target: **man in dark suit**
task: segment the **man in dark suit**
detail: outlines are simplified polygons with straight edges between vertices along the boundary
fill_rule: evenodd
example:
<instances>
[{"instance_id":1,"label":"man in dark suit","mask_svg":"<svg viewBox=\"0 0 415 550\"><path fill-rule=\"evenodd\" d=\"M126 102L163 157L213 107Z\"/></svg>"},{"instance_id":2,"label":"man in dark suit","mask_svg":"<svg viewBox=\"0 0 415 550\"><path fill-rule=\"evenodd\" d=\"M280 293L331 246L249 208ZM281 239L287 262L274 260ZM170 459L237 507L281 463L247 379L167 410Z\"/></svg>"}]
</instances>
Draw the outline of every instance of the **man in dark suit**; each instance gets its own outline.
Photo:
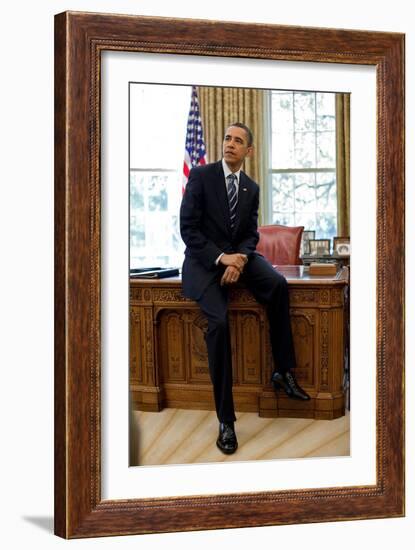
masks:
<instances>
[{"instance_id":1,"label":"man in dark suit","mask_svg":"<svg viewBox=\"0 0 415 550\"><path fill-rule=\"evenodd\" d=\"M230 337L228 317L228 287L241 279L248 287L258 301L266 306L270 327L271 346L275 365L272 381L275 389L282 388L290 397L305 400L310 398L298 385L292 373L295 363L295 359L289 314L289 303L287 282L256 249L259 236L257 229L259 198L259 186L240 170L244 159L253 152L253 140L251 130L242 123L234 123L226 131L223 143L223 159L218 162L193 168L190 173L180 209L180 225L181 235L186 247L182 273L183 292L185 296L197 301L208 322L206 338L210 376L213 384L216 410L219 422L219 435L216 443L220 450L228 455L235 452L238 446L234 427L235 417L232 389L232 371Z\"/></svg>"}]
</instances>

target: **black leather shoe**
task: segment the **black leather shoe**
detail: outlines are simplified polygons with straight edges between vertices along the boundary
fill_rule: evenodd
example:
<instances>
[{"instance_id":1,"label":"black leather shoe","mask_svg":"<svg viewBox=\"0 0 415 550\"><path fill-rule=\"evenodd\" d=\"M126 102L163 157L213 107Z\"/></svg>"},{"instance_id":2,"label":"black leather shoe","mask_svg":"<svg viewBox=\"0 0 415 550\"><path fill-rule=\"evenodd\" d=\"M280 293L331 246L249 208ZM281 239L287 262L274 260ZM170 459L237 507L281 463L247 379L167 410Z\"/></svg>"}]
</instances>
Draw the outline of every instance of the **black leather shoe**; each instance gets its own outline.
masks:
<instances>
[{"instance_id":1,"label":"black leather shoe","mask_svg":"<svg viewBox=\"0 0 415 550\"><path fill-rule=\"evenodd\" d=\"M278 372L274 372L271 379L275 390L280 388L284 390L288 397L305 401L310 399L310 396L299 386L290 370L282 374Z\"/></svg>"},{"instance_id":2,"label":"black leather shoe","mask_svg":"<svg viewBox=\"0 0 415 550\"><path fill-rule=\"evenodd\" d=\"M237 450L238 444L235 432L233 423L219 423L219 434L218 438L216 442L217 447L225 454L232 454Z\"/></svg>"}]
</instances>

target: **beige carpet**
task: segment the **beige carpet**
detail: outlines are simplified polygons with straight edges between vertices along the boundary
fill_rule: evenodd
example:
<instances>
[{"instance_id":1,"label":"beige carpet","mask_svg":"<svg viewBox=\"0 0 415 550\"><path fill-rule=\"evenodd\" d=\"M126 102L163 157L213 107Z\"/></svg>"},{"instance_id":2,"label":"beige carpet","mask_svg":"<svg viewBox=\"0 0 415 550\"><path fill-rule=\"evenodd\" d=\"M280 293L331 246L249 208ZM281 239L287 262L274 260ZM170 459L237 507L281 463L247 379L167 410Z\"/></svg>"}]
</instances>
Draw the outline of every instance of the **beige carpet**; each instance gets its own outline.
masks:
<instances>
[{"instance_id":1,"label":"beige carpet","mask_svg":"<svg viewBox=\"0 0 415 550\"><path fill-rule=\"evenodd\" d=\"M201 463L229 461L238 461L337 456L348 456L350 451L350 431L349 414L336 420L319 420L284 418L269 419L259 417L257 413L237 413L237 421L235 425L239 446L236 453L228 456L221 453L217 448L215 443L218 431L218 423L215 412L172 409L165 409L158 413L135 411L131 414L130 437L130 465L151 465Z\"/></svg>"}]
</instances>

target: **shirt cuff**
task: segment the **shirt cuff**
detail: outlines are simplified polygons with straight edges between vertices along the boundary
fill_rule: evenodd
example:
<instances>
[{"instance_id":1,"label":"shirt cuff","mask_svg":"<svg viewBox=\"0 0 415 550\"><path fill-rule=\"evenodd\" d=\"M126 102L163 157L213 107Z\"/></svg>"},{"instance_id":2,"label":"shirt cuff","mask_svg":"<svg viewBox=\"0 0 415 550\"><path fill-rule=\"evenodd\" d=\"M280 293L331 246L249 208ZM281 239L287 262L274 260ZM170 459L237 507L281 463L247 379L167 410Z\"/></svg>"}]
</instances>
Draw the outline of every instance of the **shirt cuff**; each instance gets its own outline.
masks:
<instances>
[{"instance_id":1,"label":"shirt cuff","mask_svg":"<svg viewBox=\"0 0 415 550\"><path fill-rule=\"evenodd\" d=\"M215 261L215 265L217 265L218 267L221 258L224 254L225 253L221 253L217 258Z\"/></svg>"}]
</instances>

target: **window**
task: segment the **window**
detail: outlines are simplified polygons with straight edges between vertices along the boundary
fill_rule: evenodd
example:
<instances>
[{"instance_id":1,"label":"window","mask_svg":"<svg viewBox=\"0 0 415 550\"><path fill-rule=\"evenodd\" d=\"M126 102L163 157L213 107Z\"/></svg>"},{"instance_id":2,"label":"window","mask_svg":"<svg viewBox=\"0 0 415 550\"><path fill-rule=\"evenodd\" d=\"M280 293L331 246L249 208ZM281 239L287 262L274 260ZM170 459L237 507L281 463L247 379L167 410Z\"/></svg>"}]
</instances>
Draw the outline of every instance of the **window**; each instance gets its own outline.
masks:
<instances>
[{"instance_id":1,"label":"window","mask_svg":"<svg viewBox=\"0 0 415 550\"><path fill-rule=\"evenodd\" d=\"M184 151L187 119L190 102L191 86L172 86L132 83L130 87L130 268L151 267L182 266L184 246L180 236L179 223L179 210L182 197L182 179Z\"/></svg>"},{"instance_id":2,"label":"window","mask_svg":"<svg viewBox=\"0 0 415 550\"><path fill-rule=\"evenodd\" d=\"M316 238L331 238L337 234L336 163L335 108L335 93L279 91L271 91L270 96L271 126L271 167L270 174L268 223L287 225L302 225L308 230L316 230Z\"/></svg>"}]
</instances>

